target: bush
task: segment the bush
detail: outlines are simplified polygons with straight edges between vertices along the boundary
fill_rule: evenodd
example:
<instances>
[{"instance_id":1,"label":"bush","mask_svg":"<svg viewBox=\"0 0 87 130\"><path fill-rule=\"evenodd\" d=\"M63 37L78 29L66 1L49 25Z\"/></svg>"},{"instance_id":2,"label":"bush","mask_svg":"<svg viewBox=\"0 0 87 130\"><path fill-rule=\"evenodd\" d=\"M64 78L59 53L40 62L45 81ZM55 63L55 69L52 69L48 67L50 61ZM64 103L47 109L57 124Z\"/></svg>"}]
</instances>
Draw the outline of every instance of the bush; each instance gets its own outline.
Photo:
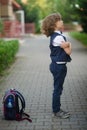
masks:
<instances>
[{"instance_id":1,"label":"bush","mask_svg":"<svg viewBox=\"0 0 87 130\"><path fill-rule=\"evenodd\" d=\"M0 40L0 76L2 73L2 71L6 69L7 67L8 69L8 66L12 63L19 48L19 44L18 40L14 40L8 41Z\"/></svg>"},{"instance_id":2,"label":"bush","mask_svg":"<svg viewBox=\"0 0 87 130\"><path fill-rule=\"evenodd\" d=\"M79 32L71 32L69 33L70 35L71 36L78 40L83 44L86 46L87 46L87 33Z\"/></svg>"},{"instance_id":3,"label":"bush","mask_svg":"<svg viewBox=\"0 0 87 130\"><path fill-rule=\"evenodd\" d=\"M3 29L4 27L3 22L0 18L0 33L3 33Z\"/></svg>"}]
</instances>

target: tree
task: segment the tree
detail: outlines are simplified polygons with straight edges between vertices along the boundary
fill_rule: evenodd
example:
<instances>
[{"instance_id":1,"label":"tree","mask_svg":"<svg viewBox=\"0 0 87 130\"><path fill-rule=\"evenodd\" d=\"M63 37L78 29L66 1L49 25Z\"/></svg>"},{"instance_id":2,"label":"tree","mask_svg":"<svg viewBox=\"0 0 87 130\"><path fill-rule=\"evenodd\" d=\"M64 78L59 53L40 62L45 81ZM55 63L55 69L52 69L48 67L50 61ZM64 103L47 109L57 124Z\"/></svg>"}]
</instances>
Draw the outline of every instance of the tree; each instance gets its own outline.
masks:
<instances>
[{"instance_id":1,"label":"tree","mask_svg":"<svg viewBox=\"0 0 87 130\"><path fill-rule=\"evenodd\" d=\"M35 23L36 27L36 33L39 29L40 31L39 25L39 21L40 17L39 19L40 13L39 15L40 10L39 12L40 7L39 6L36 2L36 0L32 0L31 2L31 0L27 0L27 4L22 3L21 0L17 0L17 1L21 6L24 11L25 17L25 23Z\"/></svg>"},{"instance_id":2,"label":"tree","mask_svg":"<svg viewBox=\"0 0 87 130\"><path fill-rule=\"evenodd\" d=\"M76 20L77 16L76 12L75 14L75 10L74 6L76 1L79 1L77 0L72 1L70 0L27 0L27 4L22 3L21 0L17 0L18 3L22 5L21 6L25 13L25 22L27 23L31 22L29 23L34 22L36 24L36 28L38 28L40 26L39 21L41 20L48 15L52 13L59 12L60 12L60 13L62 16L65 23L70 22Z\"/></svg>"},{"instance_id":3,"label":"tree","mask_svg":"<svg viewBox=\"0 0 87 130\"><path fill-rule=\"evenodd\" d=\"M24 11L25 15L25 23L28 23L37 22L39 17L39 6L37 5L36 4L35 0L30 1L32 0L27 0L27 4L22 3L21 0L17 0L17 1L21 6Z\"/></svg>"},{"instance_id":4,"label":"tree","mask_svg":"<svg viewBox=\"0 0 87 130\"><path fill-rule=\"evenodd\" d=\"M77 9L77 12L79 16L79 21L82 26L84 32L87 33L87 0L78 0L77 3L79 5Z\"/></svg>"},{"instance_id":5,"label":"tree","mask_svg":"<svg viewBox=\"0 0 87 130\"><path fill-rule=\"evenodd\" d=\"M72 3L73 5L73 1L69 0L54 0L50 1L52 0L47 0L47 3L49 3L48 8L48 13L59 12L62 16L65 23L67 23L68 21L68 23L72 21L74 21L74 20L76 17L75 11L74 11L73 7Z\"/></svg>"},{"instance_id":6,"label":"tree","mask_svg":"<svg viewBox=\"0 0 87 130\"><path fill-rule=\"evenodd\" d=\"M72 7L75 14L74 17L76 15L75 19L76 17L76 19L81 25L83 29L83 32L87 33L87 24L86 26L87 22L87 0L73 0L75 1L68 0L70 4L71 2L72 6Z\"/></svg>"}]
</instances>

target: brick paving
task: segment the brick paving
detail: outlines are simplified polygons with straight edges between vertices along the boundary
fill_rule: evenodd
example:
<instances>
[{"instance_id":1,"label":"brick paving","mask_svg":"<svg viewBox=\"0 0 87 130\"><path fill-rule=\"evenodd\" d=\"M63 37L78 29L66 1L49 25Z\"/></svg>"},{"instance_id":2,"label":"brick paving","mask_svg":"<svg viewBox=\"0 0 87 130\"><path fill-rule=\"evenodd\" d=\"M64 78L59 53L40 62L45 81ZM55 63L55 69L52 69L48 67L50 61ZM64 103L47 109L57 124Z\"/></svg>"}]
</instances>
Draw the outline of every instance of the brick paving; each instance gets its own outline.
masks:
<instances>
[{"instance_id":1,"label":"brick paving","mask_svg":"<svg viewBox=\"0 0 87 130\"><path fill-rule=\"evenodd\" d=\"M64 88L63 93L61 98L62 106L63 109L70 111L71 115L72 116L68 119L61 119L53 118L52 115L51 103L52 101L53 81L52 76L49 70L50 59L49 54L50 53L49 46L49 37L48 40L45 36L39 35L41 36L35 36L27 37L22 40L24 41L20 43L20 49L18 53L17 54L15 63L14 63L8 71L7 75L0 81L0 130L87 130L87 48L85 47L80 43L76 40L69 37L67 33L65 34L67 37L72 44L72 59L73 59L71 63L67 64L68 68L68 73L64 84ZM34 122L30 123L27 120L19 122L15 121L7 121L3 119L2 108L2 98L5 91L10 88L15 88L21 92L24 96L26 101L26 112L29 113L33 121Z\"/></svg>"}]
</instances>

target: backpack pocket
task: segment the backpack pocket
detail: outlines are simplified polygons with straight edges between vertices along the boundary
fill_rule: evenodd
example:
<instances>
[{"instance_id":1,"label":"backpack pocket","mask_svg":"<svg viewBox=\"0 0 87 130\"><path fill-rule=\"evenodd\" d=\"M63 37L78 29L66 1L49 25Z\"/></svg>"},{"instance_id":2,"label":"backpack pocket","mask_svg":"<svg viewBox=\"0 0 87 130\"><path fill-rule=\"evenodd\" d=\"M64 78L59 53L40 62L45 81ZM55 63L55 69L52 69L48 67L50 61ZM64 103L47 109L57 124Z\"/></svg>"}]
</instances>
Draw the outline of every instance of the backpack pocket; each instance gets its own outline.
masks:
<instances>
[{"instance_id":1,"label":"backpack pocket","mask_svg":"<svg viewBox=\"0 0 87 130\"><path fill-rule=\"evenodd\" d=\"M4 105L4 116L6 120L14 120L16 117L15 104L15 99L14 95L9 95L5 98Z\"/></svg>"}]
</instances>

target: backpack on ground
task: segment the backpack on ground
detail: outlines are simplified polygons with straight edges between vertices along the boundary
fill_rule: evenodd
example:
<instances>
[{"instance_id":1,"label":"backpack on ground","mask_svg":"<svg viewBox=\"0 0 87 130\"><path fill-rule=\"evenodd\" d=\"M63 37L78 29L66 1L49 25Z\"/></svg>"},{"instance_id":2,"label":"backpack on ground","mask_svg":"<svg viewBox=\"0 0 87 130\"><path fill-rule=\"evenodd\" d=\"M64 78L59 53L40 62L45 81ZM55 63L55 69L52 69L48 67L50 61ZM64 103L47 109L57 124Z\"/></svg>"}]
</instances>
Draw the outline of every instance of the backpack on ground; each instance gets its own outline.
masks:
<instances>
[{"instance_id":1,"label":"backpack on ground","mask_svg":"<svg viewBox=\"0 0 87 130\"><path fill-rule=\"evenodd\" d=\"M29 120L27 121L32 122L32 120L31 120L29 115L25 113L24 114L25 106L25 100L22 94L18 91L14 89L9 89L11 90L8 90L5 94L3 98L3 114L5 119L8 120L15 120L19 121L24 120ZM26 117L23 117L24 116Z\"/></svg>"}]
</instances>

